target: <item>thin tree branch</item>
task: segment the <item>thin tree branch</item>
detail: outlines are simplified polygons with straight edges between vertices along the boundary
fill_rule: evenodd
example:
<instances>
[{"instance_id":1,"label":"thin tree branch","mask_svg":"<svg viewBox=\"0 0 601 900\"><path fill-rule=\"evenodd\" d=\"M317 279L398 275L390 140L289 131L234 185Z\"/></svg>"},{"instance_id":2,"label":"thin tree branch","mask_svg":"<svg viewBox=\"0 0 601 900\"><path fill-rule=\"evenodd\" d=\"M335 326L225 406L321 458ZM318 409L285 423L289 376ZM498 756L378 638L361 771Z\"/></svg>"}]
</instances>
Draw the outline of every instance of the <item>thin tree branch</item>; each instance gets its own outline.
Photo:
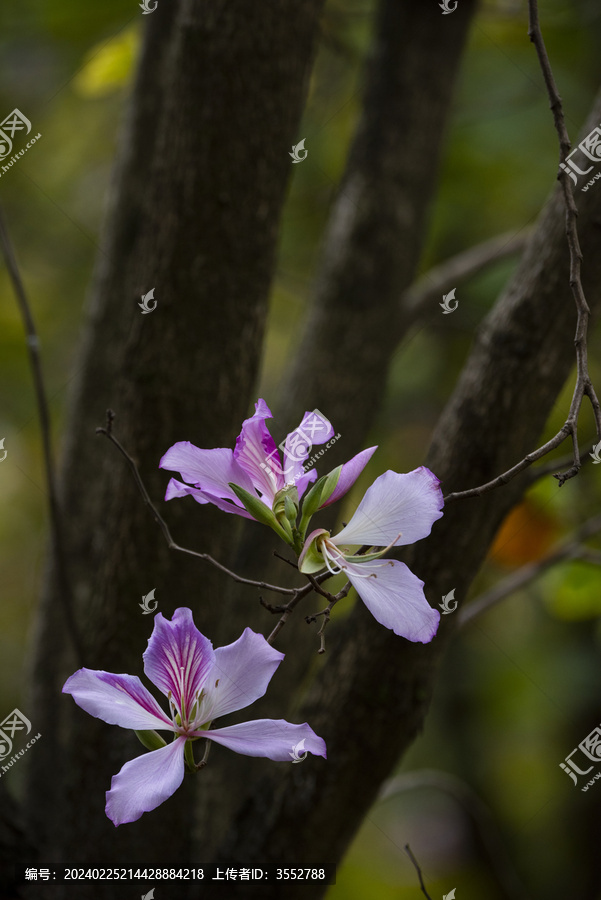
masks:
<instances>
[{"instance_id":1,"label":"thin tree branch","mask_svg":"<svg viewBox=\"0 0 601 900\"><path fill-rule=\"evenodd\" d=\"M458 618L458 627L463 627L475 618L538 577L550 568L563 561L576 558L587 560L590 548L583 547L581 543L601 531L601 515L597 515L586 522L566 541L555 550L539 561L525 565L502 580L489 590L483 593L466 607L460 611ZM599 558L595 558L594 562L599 562ZM589 556L588 561L594 561Z\"/></svg>"},{"instance_id":2,"label":"thin tree branch","mask_svg":"<svg viewBox=\"0 0 601 900\"><path fill-rule=\"evenodd\" d=\"M417 872L420 884L420 887L423 893L428 900L432 900L426 889L423 879L421 869L410 848L409 844L406 844L404 849L412 863Z\"/></svg>"},{"instance_id":3,"label":"thin tree branch","mask_svg":"<svg viewBox=\"0 0 601 900\"><path fill-rule=\"evenodd\" d=\"M112 410L107 410L107 428L97 427L96 433L105 435L117 448L126 460L131 470L139 490L145 502L162 532L169 549L184 553L206 561L224 573L237 582L277 593L295 596L299 590L294 588L287 588L263 582L245 578L240 576L223 565L208 554L196 551L180 546L174 541L167 524L156 508L150 497L141 477L137 466L134 460L112 433L112 425L115 415Z\"/></svg>"},{"instance_id":4,"label":"thin tree branch","mask_svg":"<svg viewBox=\"0 0 601 900\"><path fill-rule=\"evenodd\" d=\"M267 643L272 644L275 639L286 623L291 614L302 598L312 591L312 585L309 584L298 590L295 595L283 608L281 617L267 639Z\"/></svg>"},{"instance_id":5,"label":"thin tree branch","mask_svg":"<svg viewBox=\"0 0 601 900\"><path fill-rule=\"evenodd\" d=\"M81 637L78 630L74 615L73 597L68 573L61 522L61 516L56 483L52 448L50 415L39 348L40 344L29 302L6 225L3 212L0 206L0 242L8 273L15 294L25 330L28 355L34 386L41 435L44 466L47 489L52 552L61 588L60 594L69 635L80 666L84 665L84 656Z\"/></svg>"},{"instance_id":6,"label":"thin tree branch","mask_svg":"<svg viewBox=\"0 0 601 900\"><path fill-rule=\"evenodd\" d=\"M577 357L578 377L567 422L570 426L574 445L574 465L568 472L558 478L561 484L577 473L580 467L580 459L577 441L577 420L584 395L588 397L593 408L598 436L601 439L601 407L588 372L587 357L587 334L590 310L585 297L581 279L582 252L580 246L577 227L578 212L574 199L572 183L565 169L561 169L558 176L563 191L566 210L566 232L570 254L570 285L578 313L575 341ZM540 27L537 0L529 0L529 36L536 49L546 85L560 146L560 163L564 163L571 146L566 126L561 99L557 89Z\"/></svg>"},{"instance_id":7,"label":"thin tree branch","mask_svg":"<svg viewBox=\"0 0 601 900\"><path fill-rule=\"evenodd\" d=\"M506 896L519 900L527 900L528 895L516 872L501 838L498 827L489 808L472 789L462 780L453 775L435 770L424 769L401 774L384 783L379 796L380 802L401 793L411 790L430 788L445 792L455 799L470 817L481 840L493 872L504 889Z\"/></svg>"},{"instance_id":8,"label":"thin tree branch","mask_svg":"<svg viewBox=\"0 0 601 900\"><path fill-rule=\"evenodd\" d=\"M472 489L452 493L445 497L445 503L481 495L509 481L530 465L557 447L570 435L573 447L572 465L566 472L555 474L560 486L578 473L582 465L577 436L578 419L584 397L588 397L593 410L598 438L601 438L601 407L588 372L587 349L587 335L590 310L585 297L581 279L582 252L580 246L577 227L578 212L574 198L572 184L566 171L560 168L558 176L562 189L566 211L565 226L570 258L569 282L577 312L577 323L574 341L576 352L577 378L567 418L559 432L541 447L529 454L513 467L489 482ZM537 0L529 0L529 36L536 49L548 94L560 148L560 163L564 163L571 146L565 122L562 104L554 79L539 23Z\"/></svg>"},{"instance_id":9,"label":"thin tree branch","mask_svg":"<svg viewBox=\"0 0 601 900\"><path fill-rule=\"evenodd\" d=\"M440 295L452 285L456 285L466 281L493 263L517 254L523 251L532 233L531 229L527 228L518 233L507 232L480 243L444 261L421 276L404 294L402 304L408 315L417 319L430 307L433 302L440 299Z\"/></svg>"},{"instance_id":10,"label":"thin tree branch","mask_svg":"<svg viewBox=\"0 0 601 900\"><path fill-rule=\"evenodd\" d=\"M556 471L565 467L570 464L573 458L573 454L569 454L554 460L553 460L532 470L525 475L526 489L547 475L552 474ZM591 464L591 458L587 450L581 451L581 467Z\"/></svg>"},{"instance_id":11,"label":"thin tree branch","mask_svg":"<svg viewBox=\"0 0 601 900\"><path fill-rule=\"evenodd\" d=\"M352 586L349 580L342 589L335 595L323 590L316 579L308 575L309 580L313 586L315 591L325 597L330 601L326 608L312 615L305 617L305 621L310 624L316 621L317 617L323 616L324 620L318 632L321 641L318 653L323 654L325 651L325 630L330 621L331 611L337 602L347 596Z\"/></svg>"}]
</instances>

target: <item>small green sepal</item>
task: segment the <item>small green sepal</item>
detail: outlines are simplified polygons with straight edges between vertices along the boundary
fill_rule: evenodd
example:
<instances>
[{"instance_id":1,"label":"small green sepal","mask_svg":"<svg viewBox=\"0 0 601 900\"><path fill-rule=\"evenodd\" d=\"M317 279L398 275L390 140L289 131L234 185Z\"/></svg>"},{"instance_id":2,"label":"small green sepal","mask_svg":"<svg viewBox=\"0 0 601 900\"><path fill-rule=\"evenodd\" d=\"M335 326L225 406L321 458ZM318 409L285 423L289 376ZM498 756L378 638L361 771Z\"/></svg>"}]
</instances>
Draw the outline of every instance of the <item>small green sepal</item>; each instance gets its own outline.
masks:
<instances>
[{"instance_id":1,"label":"small green sepal","mask_svg":"<svg viewBox=\"0 0 601 900\"><path fill-rule=\"evenodd\" d=\"M257 496L250 493L234 483L229 483L229 486L236 495L246 509L254 519L270 527L287 543L291 544L291 532L288 528L289 533L278 522L274 514Z\"/></svg>"},{"instance_id":2,"label":"small green sepal","mask_svg":"<svg viewBox=\"0 0 601 900\"><path fill-rule=\"evenodd\" d=\"M302 508L302 516L299 528L300 533L304 535L308 527L311 518L318 510L322 508L332 495L336 487L340 477L342 466L339 466L327 474L318 479L304 498Z\"/></svg>"},{"instance_id":3,"label":"small green sepal","mask_svg":"<svg viewBox=\"0 0 601 900\"><path fill-rule=\"evenodd\" d=\"M329 536L329 532L324 529L317 529L310 534L305 543L298 561L298 570L304 574L316 574L322 570L325 566L324 558L319 549L320 541L325 536Z\"/></svg>"},{"instance_id":4,"label":"small green sepal","mask_svg":"<svg viewBox=\"0 0 601 900\"><path fill-rule=\"evenodd\" d=\"M135 733L137 737L145 748L152 751L160 749L168 745L166 743L163 739L155 730L136 730Z\"/></svg>"}]
</instances>

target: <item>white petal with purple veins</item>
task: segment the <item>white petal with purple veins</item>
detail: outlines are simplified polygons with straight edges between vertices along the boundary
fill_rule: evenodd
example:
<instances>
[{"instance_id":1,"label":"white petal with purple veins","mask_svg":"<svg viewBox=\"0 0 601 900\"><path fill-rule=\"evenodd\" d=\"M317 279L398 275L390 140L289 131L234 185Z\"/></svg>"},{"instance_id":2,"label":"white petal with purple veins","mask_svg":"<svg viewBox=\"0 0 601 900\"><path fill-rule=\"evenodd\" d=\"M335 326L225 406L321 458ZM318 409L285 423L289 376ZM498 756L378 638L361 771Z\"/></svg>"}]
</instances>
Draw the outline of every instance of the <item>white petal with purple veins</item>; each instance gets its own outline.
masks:
<instances>
[{"instance_id":1,"label":"white petal with purple veins","mask_svg":"<svg viewBox=\"0 0 601 900\"><path fill-rule=\"evenodd\" d=\"M257 634L247 627L239 639L231 644L215 650L215 660L210 679L205 686L206 699L202 707L208 711L206 721L246 707L264 695L275 671L285 655L269 645L263 635Z\"/></svg>"},{"instance_id":2,"label":"white petal with purple veins","mask_svg":"<svg viewBox=\"0 0 601 900\"><path fill-rule=\"evenodd\" d=\"M417 578L404 563L396 560L384 559L377 561L363 564L344 562L343 570L364 603L377 621L397 634L413 642L429 643L437 631L440 618L439 612L430 606L424 594L423 588L424 582Z\"/></svg>"},{"instance_id":3,"label":"white petal with purple veins","mask_svg":"<svg viewBox=\"0 0 601 900\"><path fill-rule=\"evenodd\" d=\"M257 757L265 757L277 761L291 761L294 748L302 739L305 743L304 749L316 755L326 758L326 745L322 738L318 737L307 723L296 725L283 720L262 719L204 732L204 736L240 754Z\"/></svg>"},{"instance_id":4,"label":"white petal with purple veins","mask_svg":"<svg viewBox=\"0 0 601 900\"><path fill-rule=\"evenodd\" d=\"M189 713L213 666L215 657L211 642L200 633L194 624L191 610L187 608L177 608L170 622L159 613L155 616L153 632L143 655L145 674L166 696L170 691L178 707Z\"/></svg>"},{"instance_id":5,"label":"white petal with purple veins","mask_svg":"<svg viewBox=\"0 0 601 900\"><path fill-rule=\"evenodd\" d=\"M442 516L443 501L438 479L426 467L421 467L403 475L389 470L377 478L367 491L347 526L331 540L339 546L343 544L381 546L412 544L430 534L433 523Z\"/></svg>"},{"instance_id":6,"label":"white petal with purple veins","mask_svg":"<svg viewBox=\"0 0 601 900\"><path fill-rule=\"evenodd\" d=\"M63 693L71 694L76 703L88 713L108 723L135 730L173 729L173 723L137 676L110 673L100 670L93 670L82 668L72 675L66 682L63 688Z\"/></svg>"}]
</instances>

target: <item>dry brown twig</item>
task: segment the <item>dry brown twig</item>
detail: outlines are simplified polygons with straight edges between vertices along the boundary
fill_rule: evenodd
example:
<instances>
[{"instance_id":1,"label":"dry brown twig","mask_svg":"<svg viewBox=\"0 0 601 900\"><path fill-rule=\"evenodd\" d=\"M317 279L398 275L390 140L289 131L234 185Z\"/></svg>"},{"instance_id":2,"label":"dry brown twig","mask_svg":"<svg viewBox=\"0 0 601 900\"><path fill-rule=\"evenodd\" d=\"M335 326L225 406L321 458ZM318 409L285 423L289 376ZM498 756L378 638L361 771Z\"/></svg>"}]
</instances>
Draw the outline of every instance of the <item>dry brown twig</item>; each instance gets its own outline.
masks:
<instances>
[{"instance_id":1,"label":"dry brown twig","mask_svg":"<svg viewBox=\"0 0 601 900\"><path fill-rule=\"evenodd\" d=\"M587 335L590 310L585 297L581 279L581 267L582 257L577 228L578 212L574 198L572 184L566 171L560 168L558 174L563 193L566 211L566 235L569 249L570 263L569 281L577 312L577 323L574 341L576 352L577 378L567 418L559 432L542 446L529 454L517 464L491 481L472 489L451 493L444 498L445 503L481 495L511 480L522 471L560 445L567 437L571 435L573 451L571 467L565 472L555 474L560 486L578 473L582 465L577 434L578 419L584 397L588 396L594 414L598 439L601 439L601 407L588 372L587 347ZM550 102L560 147L560 163L564 163L571 147L561 102L540 28L537 0L529 0L529 36L536 49Z\"/></svg>"},{"instance_id":2,"label":"dry brown twig","mask_svg":"<svg viewBox=\"0 0 601 900\"><path fill-rule=\"evenodd\" d=\"M422 872L420 867L411 849L409 844L406 844L404 849L412 863L418 875L421 890L424 895L428 900L432 900L426 889L423 879Z\"/></svg>"},{"instance_id":3,"label":"dry brown twig","mask_svg":"<svg viewBox=\"0 0 601 900\"><path fill-rule=\"evenodd\" d=\"M44 379L40 351L40 345L30 304L2 212L0 209L0 245L21 315L25 332L30 366L32 374L42 441L42 451L47 489L52 553L61 587L60 594L68 633L72 642L74 651L80 665L84 665L84 654L82 640L75 618L73 596L69 575L62 526L59 498L55 475L52 447L50 413Z\"/></svg>"}]
</instances>

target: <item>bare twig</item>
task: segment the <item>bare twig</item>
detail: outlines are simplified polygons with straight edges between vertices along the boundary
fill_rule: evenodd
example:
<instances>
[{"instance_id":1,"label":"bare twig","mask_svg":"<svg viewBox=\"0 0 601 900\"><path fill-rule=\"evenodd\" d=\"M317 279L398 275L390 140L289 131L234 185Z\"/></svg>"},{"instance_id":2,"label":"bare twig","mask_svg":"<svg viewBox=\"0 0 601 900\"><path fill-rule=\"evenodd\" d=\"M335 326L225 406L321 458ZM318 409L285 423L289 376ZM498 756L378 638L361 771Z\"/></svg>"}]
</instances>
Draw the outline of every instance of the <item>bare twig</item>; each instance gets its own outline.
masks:
<instances>
[{"instance_id":1,"label":"bare twig","mask_svg":"<svg viewBox=\"0 0 601 900\"><path fill-rule=\"evenodd\" d=\"M139 490L145 502L163 533L169 549L184 553L206 561L223 572L237 582L281 594L294 595L298 594L298 589L292 588L287 588L245 578L235 573L220 563L208 554L185 548L177 544L172 537L168 526L154 505L143 482L136 464L134 460L112 433L112 423L114 419L114 412L107 410L107 428L96 428L96 433L105 435L117 448L125 458L131 470Z\"/></svg>"},{"instance_id":2,"label":"bare twig","mask_svg":"<svg viewBox=\"0 0 601 900\"><path fill-rule=\"evenodd\" d=\"M84 657L82 643L75 619L73 597L68 572L61 521L60 507L54 471L54 463L52 449L50 415L46 393L39 347L39 341L32 313L2 212L0 207L0 241L4 258L23 321L40 425L50 521L50 531L53 556L61 589L60 594L68 630L79 665L84 665Z\"/></svg>"},{"instance_id":3,"label":"bare twig","mask_svg":"<svg viewBox=\"0 0 601 900\"><path fill-rule=\"evenodd\" d=\"M330 621L331 611L337 602L347 596L352 586L349 580L345 585L336 595L334 595L322 589L316 579L309 575L307 576L315 591L325 597L330 601L327 607L321 611L305 617L307 624L315 623L319 616L323 616L323 621L318 633L320 640L320 648L317 653L323 654L325 651L325 630Z\"/></svg>"},{"instance_id":4,"label":"bare twig","mask_svg":"<svg viewBox=\"0 0 601 900\"><path fill-rule=\"evenodd\" d=\"M568 466L573 461L573 454L571 453L551 461L532 470L525 475L525 481L527 488L538 481L542 478ZM586 449L581 452L581 467L591 464L591 457Z\"/></svg>"},{"instance_id":5,"label":"bare twig","mask_svg":"<svg viewBox=\"0 0 601 900\"><path fill-rule=\"evenodd\" d=\"M297 591L295 596L284 606L281 617L275 627L267 638L267 643L272 644L275 639L286 623L288 619L302 598L311 592L313 588L310 583Z\"/></svg>"},{"instance_id":6,"label":"bare twig","mask_svg":"<svg viewBox=\"0 0 601 900\"><path fill-rule=\"evenodd\" d=\"M601 515L597 515L586 522L567 540L551 553L540 560L522 567L502 580L492 588L482 594L461 611L458 618L458 626L462 627L522 587L531 582L551 567L565 560L579 558L588 561L600 562L597 556L593 559L588 555L595 553L588 548L582 546L582 542L601 531Z\"/></svg>"},{"instance_id":7,"label":"bare twig","mask_svg":"<svg viewBox=\"0 0 601 900\"><path fill-rule=\"evenodd\" d=\"M432 900L426 889L423 879L421 869L411 850L409 844L406 844L404 849L412 863L417 872L420 884L420 887L424 895L428 900Z\"/></svg>"},{"instance_id":8,"label":"bare twig","mask_svg":"<svg viewBox=\"0 0 601 900\"><path fill-rule=\"evenodd\" d=\"M478 244L444 261L427 272L407 290L403 296L402 305L412 317L416 318L422 315L440 295L452 285L461 284L495 262L522 252L531 234L531 229L527 228L517 234L508 232Z\"/></svg>"},{"instance_id":9,"label":"bare twig","mask_svg":"<svg viewBox=\"0 0 601 900\"><path fill-rule=\"evenodd\" d=\"M505 890L504 896L517 900L527 900L528 895L517 874L503 842L499 829L489 808L465 782L453 775L441 771L425 769L404 773L394 777L383 785L378 799L382 801L406 791L428 788L445 792L458 802L469 816L481 840L492 870Z\"/></svg>"},{"instance_id":10,"label":"bare twig","mask_svg":"<svg viewBox=\"0 0 601 900\"><path fill-rule=\"evenodd\" d=\"M578 419L584 397L588 397L594 413L597 435L601 440L601 407L588 372L587 349L587 335L590 312L584 293L581 278L581 267L582 257L577 228L578 212L574 198L572 184L566 171L560 168L558 176L562 189L566 212L566 234L570 258L569 282L577 312L577 322L574 340L577 366L577 378L567 418L559 432L541 447L529 454L513 467L486 484L468 490L453 493L444 498L446 503L456 500L482 495L509 481L530 465L557 447L570 435L573 447L572 464L567 471L555 474L560 486L578 473L582 465L577 436ZM560 163L564 163L571 146L565 122L561 100L555 82L539 23L537 0L529 0L529 36L536 49L550 102L560 147Z\"/></svg>"},{"instance_id":11,"label":"bare twig","mask_svg":"<svg viewBox=\"0 0 601 900\"><path fill-rule=\"evenodd\" d=\"M298 570L298 567L296 563L292 561L281 555L281 554L274 550L273 553L274 556L287 564L292 567L296 570Z\"/></svg>"}]
</instances>

